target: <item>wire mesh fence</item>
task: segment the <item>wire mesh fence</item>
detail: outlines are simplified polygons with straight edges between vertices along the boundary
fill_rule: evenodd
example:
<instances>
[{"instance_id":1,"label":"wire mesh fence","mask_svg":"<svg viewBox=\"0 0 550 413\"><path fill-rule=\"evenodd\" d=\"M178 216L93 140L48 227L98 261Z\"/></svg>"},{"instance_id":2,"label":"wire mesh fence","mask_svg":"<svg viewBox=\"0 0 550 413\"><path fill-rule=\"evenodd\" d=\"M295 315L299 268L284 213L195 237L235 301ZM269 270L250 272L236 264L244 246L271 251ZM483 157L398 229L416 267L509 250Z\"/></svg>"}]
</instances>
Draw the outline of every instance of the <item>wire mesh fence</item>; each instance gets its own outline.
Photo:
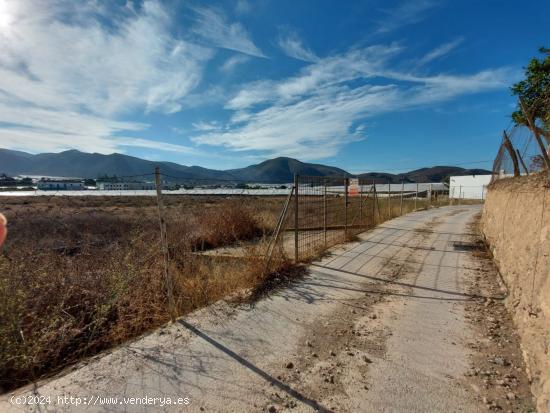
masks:
<instances>
[{"instance_id":1,"label":"wire mesh fence","mask_svg":"<svg viewBox=\"0 0 550 413\"><path fill-rule=\"evenodd\" d=\"M547 160L549 148L547 140L540 136L535 135L529 127L521 125L517 125L506 131L503 132L503 138L493 164L492 174L493 176L492 181L504 178L523 175L528 175L532 173L537 173L547 169Z\"/></svg>"},{"instance_id":2,"label":"wire mesh fence","mask_svg":"<svg viewBox=\"0 0 550 413\"><path fill-rule=\"evenodd\" d=\"M382 222L418 209L449 205L448 190L445 185L420 183L380 184L368 179L340 177L296 176L281 228L282 235L276 237L279 245L279 249L287 259L296 262L306 262L319 256L329 247L354 239L356 235Z\"/></svg>"},{"instance_id":3,"label":"wire mesh fence","mask_svg":"<svg viewBox=\"0 0 550 413\"><path fill-rule=\"evenodd\" d=\"M375 207L373 187L365 182L357 179L351 180L345 177L328 177L300 176L295 179L293 191L293 198L287 219L285 229L286 250L293 250L292 256L295 261L306 261L318 255L328 247L348 240L358 233L374 225Z\"/></svg>"}]
</instances>

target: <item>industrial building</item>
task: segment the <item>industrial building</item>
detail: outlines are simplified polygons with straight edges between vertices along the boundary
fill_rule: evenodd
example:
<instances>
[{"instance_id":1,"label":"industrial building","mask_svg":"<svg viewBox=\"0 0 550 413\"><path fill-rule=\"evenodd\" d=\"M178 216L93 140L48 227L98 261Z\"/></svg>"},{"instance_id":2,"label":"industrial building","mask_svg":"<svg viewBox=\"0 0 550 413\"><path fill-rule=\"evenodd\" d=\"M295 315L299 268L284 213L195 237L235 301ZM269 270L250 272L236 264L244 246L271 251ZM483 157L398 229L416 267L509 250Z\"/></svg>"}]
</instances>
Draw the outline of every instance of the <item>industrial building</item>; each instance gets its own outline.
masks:
<instances>
[{"instance_id":1,"label":"industrial building","mask_svg":"<svg viewBox=\"0 0 550 413\"><path fill-rule=\"evenodd\" d=\"M80 181L50 180L42 180L37 182L37 189L42 190L81 190L85 189L84 183Z\"/></svg>"},{"instance_id":2,"label":"industrial building","mask_svg":"<svg viewBox=\"0 0 550 413\"><path fill-rule=\"evenodd\" d=\"M96 186L98 190L155 190L155 183L129 182L97 182Z\"/></svg>"}]
</instances>

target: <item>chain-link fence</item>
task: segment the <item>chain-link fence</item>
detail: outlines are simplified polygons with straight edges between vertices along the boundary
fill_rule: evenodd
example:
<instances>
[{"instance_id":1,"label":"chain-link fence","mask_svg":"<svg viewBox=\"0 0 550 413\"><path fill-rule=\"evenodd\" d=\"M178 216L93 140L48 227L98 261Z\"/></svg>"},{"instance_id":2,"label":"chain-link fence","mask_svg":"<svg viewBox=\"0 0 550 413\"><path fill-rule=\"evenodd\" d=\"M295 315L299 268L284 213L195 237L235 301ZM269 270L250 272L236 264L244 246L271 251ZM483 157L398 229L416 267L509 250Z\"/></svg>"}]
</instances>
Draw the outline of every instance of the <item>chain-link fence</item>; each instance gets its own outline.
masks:
<instances>
[{"instance_id":1,"label":"chain-link fence","mask_svg":"<svg viewBox=\"0 0 550 413\"><path fill-rule=\"evenodd\" d=\"M319 255L322 251L331 246L351 239L357 234L375 225L376 202L373 186L362 180L343 177L327 177L297 176L294 183L292 200L285 228L286 251L290 249L292 258L296 261L305 261Z\"/></svg>"},{"instance_id":2,"label":"chain-link fence","mask_svg":"<svg viewBox=\"0 0 550 413\"><path fill-rule=\"evenodd\" d=\"M542 134L535 135L529 127L521 125L517 125L506 131L504 131L502 141L494 161L492 173L493 177L493 181L503 178L537 173L548 168L547 167L548 156L549 150L547 141Z\"/></svg>"},{"instance_id":3,"label":"chain-link fence","mask_svg":"<svg viewBox=\"0 0 550 413\"><path fill-rule=\"evenodd\" d=\"M449 205L448 189L444 184L417 183L381 184L369 179L338 177L296 176L283 214L282 223L275 236L276 242L286 259L296 262L308 261L319 256L328 248L337 244L355 239L356 235L384 221L421 208Z\"/></svg>"}]
</instances>

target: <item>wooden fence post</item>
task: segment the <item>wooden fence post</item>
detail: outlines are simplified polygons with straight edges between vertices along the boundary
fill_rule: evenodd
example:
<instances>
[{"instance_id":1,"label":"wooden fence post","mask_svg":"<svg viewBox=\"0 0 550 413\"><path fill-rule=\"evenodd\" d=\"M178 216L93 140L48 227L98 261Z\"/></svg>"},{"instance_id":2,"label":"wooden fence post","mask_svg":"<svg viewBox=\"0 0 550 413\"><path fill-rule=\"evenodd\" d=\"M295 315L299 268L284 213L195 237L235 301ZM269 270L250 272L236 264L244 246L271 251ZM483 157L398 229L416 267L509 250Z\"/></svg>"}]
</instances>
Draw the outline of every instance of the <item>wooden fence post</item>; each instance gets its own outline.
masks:
<instances>
[{"instance_id":1,"label":"wooden fence post","mask_svg":"<svg viewBox=\"0 0 550 413\"><path fill-rule=\"evenodd\" d=\"M417 208L418 192L419 186L418 181L416 184L415 198L414 209L416 212Z\"/></svg>"},{"instance_id":2,"label":"wooden fence post","mask_svg":"<svg viewBox=\"0 0 550 413\"><path fill-rule=\"evenodd\" d=\"M299 177L296 173L294 177L295 199L294 222L294 235L295 263L298 263L299 259L299 232L298 234L299 228L299 217L298 213L299 203Z\"/></svg>"},{"instance_id":3,"label":"wooden fence post","mask_svg":"<svg viewBox=\"0 0 550 413\"><path fill-rule=\"evenodd\" d=\"M160 167L155 167L155 179L157 200L157 204L160 228L161 246L163 257L165 286L169 305L169 311L172 323L175 319L176 313L172 279L169 273L169 256L168 243L166 229L166 225L164 213L164 208L162 198L162 185L160 173Z\"/></svg>"}]
</instances>

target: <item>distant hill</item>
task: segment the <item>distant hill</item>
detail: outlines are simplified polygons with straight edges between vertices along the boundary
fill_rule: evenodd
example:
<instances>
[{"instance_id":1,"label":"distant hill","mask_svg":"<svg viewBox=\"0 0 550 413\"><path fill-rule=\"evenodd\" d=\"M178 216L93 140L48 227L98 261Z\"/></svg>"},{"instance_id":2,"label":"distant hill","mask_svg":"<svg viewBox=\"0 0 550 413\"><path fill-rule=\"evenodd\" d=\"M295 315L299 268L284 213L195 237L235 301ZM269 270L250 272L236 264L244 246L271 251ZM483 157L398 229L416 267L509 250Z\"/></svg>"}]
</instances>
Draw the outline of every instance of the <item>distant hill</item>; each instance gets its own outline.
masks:
<instances>
[{"instance_id":1,"label":"distant hill","mask_svg":"<svg viewBox=\"0 0 550 413\"><path fill-rule=\"evenodd\" d=\"M164 174L178 178L171 178L172 181L199 181L204 182L239 181L281 183L292 183L294 174L314 176L352 176L348 172L340 168L319 164L307 163L285 157L276 158L243 168L227 170L216 170L193 166L186 166L170 162L155 162L117 153L108 155L70 150L58 153L29 154L24 152L0 149L0 173L11 175L30 175L68 177L95 178L106 175L128 176L132 175L151 174L158 165ZM450 175L488 174L491 172L480 169L468 169L446 166L436 166L431 168L424 168L398 175L373 172L359 175L361 177L382 182L389 180L393 183L401 182L402 177L406 182L441 182Z\"/></svg>"},{"instance_id":2,"label":"distant hill","mask_svg":"<svg viewBox=\"0 0 550 413\"><path fill-rule=\"evenodd\" d=\"M45 153L33 155L22 152L0 149L0 173L54 176L65 177L95 178L106 175L113 176L113 175L122 176L148 174L154 173L155 166L159 166L164 174L176 176L186 179L233 179L233 176L222 171L212 170L195 166L191 167L169 162L155 162L117 153L108 155L93 153L86 153L75 150L70 150L58 153Z\"/></svg>"},{"instance_id":3,"label":"distant hill","mask_svg":"<svg viewBox=\"0 0 550 413\"><path fill-rule=\"evenodd\" d=\"M291 182L295 173L303 175L323 176L336 175L350 175L345 171L335 167L306 163L290 158L277 158L243 168L224 171L204 168L197 166L186 166L174 163L150 161L118 153L107 155L95 153L86 153L75 150L70 150L58 153L46 153L34 155L23 152L0 149L0 172L12 175L18 174L66 177L95 178L106 175L128 176L133 175L149 174L153 172L156 166L160 167L163 174L180 178L181 181L187 180L208 181L216 182L230 180L241 181L283 183ZM178 179L170 178L175 181Z\"/></svg>"},{"instance_id":4,"label":"distant hill","mask_svg":"<svg viewBox=\"0 0 550 413\"><path fill-rule=\"evenodd\" d=\"M292 158L282 157L278 157L258 164L239 169L228 170L227 172L241 179L261 182L268 181L278 183L287 183L292 182L294 178L294 174L312 176L351 176L348 172L339 168L319 164L305 163Z\"/></svg>"},{"instance_id":5,"label":"distant hill","mask_svg":"<svg viewBox=\"0 0 550 413\"><path fill-rule=\"evenodd\" d=\"M378 183L386 183L388 180L392 183L399 183L403 181L406 183L421 182L443 182L450 176L475 175L484 175L491 174L491 171L483 169L468 169L452 166L435 166L428 168L423 168L400 174L395 174L372 172L358 175L362 178L373 179Z\"/></svg>"}]
</instances>

